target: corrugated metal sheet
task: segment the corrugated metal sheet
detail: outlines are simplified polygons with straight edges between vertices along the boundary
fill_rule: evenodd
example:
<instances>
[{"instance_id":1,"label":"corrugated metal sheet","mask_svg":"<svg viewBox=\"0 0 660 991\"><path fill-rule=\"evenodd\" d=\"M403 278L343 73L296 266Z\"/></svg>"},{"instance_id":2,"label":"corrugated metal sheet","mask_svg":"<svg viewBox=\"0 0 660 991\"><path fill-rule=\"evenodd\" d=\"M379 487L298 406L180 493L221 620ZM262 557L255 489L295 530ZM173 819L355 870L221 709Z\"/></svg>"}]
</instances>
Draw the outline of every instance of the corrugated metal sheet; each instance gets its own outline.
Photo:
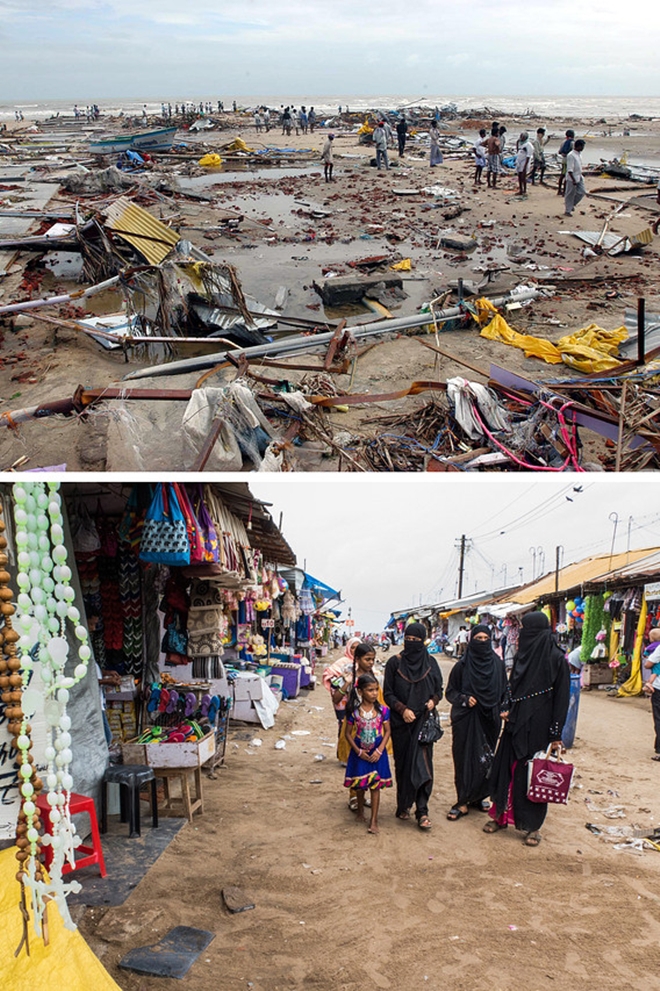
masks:
<instances>
[{"instance_id":1,"label":"corrugated metal sheet","mask_svg":"<svg viewBox=\"0 0 660 991\"><path fill-rule=\"evenodd\" d=\"M660 548L650 552L646 551L644 556L622 567L609 571L603 575L598 576L598 581L606 581L609 583L616 581L624 581L628 580L633 584L637 576L646 576L656 574L660 575Z\"/></svg>"},{"instance_id":2,"label":"corrugated metal sheet","mask_svg":"<svg viewBox=\"0 0 660 991\"><path fill-rule=\"evenodd\" d=\"M587 559L567 566L559 571L558 589L560 593L578 587L640 560L651 553L653 549L648 549L627 552L611 555L606 554ZM555 573L553 572L541 579L529 585L515 594L514 599L517 603L526 604L551 595L555 593Z\"/></svg>"},{"instance_id":3,"label":"corrugated metal sheet","mask_svg":"<svg viewBox=\"0 0 660 991\"><path fill-rule=\"evenodd\" d=\"M124 197L120 197L106 210L107 228L132 245L150 264L158 265L168 256L172 249L180 241L180 235L160 222L147 211L133 203Z\"/></svg>"}]
</instances>

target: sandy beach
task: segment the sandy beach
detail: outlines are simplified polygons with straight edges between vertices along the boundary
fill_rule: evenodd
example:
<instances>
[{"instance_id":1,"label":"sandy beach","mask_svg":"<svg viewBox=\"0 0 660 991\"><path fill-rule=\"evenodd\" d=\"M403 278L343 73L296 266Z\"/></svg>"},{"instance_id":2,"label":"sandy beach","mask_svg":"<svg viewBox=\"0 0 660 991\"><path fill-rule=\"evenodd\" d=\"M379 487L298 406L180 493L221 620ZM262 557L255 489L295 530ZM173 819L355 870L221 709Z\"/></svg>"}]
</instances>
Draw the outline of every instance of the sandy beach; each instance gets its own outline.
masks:
<instances>
[{"instance_id":1,"label":"sandy beach","mask_svg":"<svg viewBox=\"0 0 660 991\"><path fill-rule=\"evenodd\" d=\"M611 332L623 325L626 311L643 295L648 313L659 310L656 242L632 253L596 255L571 232L607 230L618 237L633 236L651 226L658 214L654 187L587 173L587 195L571 218L564 217L564 200L556 193L558 172L550 164L544 185L529 185L527 199L518 198L515 173L505 174L495 190L473 184L474 164L468 148L447 152L442 165L430 170L427 139L411 137L404 159L390 150L391 170L378 172L370 163L374 152L340 121L335 124L335 182L325 184L319 157L326 132L282 137L279 127L257 135L251 117L229 115L221 130L194 137L194 153L219 150L238 136L256 150L268 145L290 149L289 160L278 167L247 170L234 160L218 170L205 170L193 163L156 158L152 170L174 178L182 191L208 196L208 202L177 197L155 202L147 208L214 259L235 265L244 290L271 308L281 286L285 292L284 312L320 321L346 319L349 326L370 316L363 305L324 306L315 287L355 272L349 263L380 255L382 273L402 259L411 259L410 271L401 273L401 293L385 302L393 317L413 315L432 298L453 305L459 278L480 287L477 293L491 299L519 285L546 288L545 296L511 313L507 319L518 332L551 341L594 323ZM5 470L18 462L32 467L66 463L70 470L154 470L191 467L184 450L136 442L156 419L174 430L180 425L181 404L133 403L118 412L117 403L95 409L89 418L49 419L0 435L0 463ZM417 381L446 380L456 375L486 383L491 361L536 383L579 374L563 366L553 366L499 342L483 339L475 322L443 329L436 342L426 333L384 337L331 381L336 393L390 395ZM158 354L131 353L130 364L74 331L53 327L25 314L5 322L0 384L3 413L70 395L79 385L96 389L119 383L126 372L162 359ZM503 118L510 146L521 132L545 124L549 137L546 151L551 161L567 126L586 137L585 166L625 155L650 165L660 162L660 122L653 120L540 120ZM370 421L379 416L408 416L429 401L427 395L323 412L328 437L347 433L364 441L380 432ZM0 286L0 304L78 289L61 263L55 273L37 269L37 283L25 278L26 253L16 257ZM349 466L338 461L337 447L321 436L308 436L290 465L295 470L335 470ZM464 138L470 146L487 120L464 118L443 122L445 140ZM583 430L587 468L610 467L603 440ZM1 205L19 209L24 199L22 182L0 182ZM198 374L143 380L144 387L192 388ZM121 294L111 291L88 302L94 313L119 310ZM53 185L48 210L70 209L77 198ZM243 218L232 230L218 222L218 216ZM286 379L298 385L307 373L290 368ZM419 345L420 337L441 346L442 356ZM468 245L466 252L442 246L445 239ZM226 371L216 376L216 385L234 376ZM10 121L9 134L19 133Z\"/></svg>"}]
</instances>

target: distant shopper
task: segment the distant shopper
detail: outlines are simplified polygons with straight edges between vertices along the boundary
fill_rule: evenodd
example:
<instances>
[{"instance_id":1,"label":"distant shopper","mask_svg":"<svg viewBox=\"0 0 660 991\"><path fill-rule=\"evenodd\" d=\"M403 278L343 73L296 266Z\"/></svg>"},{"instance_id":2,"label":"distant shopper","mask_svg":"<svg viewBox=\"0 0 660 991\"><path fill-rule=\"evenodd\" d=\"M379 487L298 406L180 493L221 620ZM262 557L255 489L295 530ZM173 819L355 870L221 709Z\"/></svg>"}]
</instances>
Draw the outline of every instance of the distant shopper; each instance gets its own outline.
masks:
<instances>
[{"instance_id":1,"label":"distant shopper","mask_svg":"<svg viewBox=\"0 0 660 991\"><path fill-rule=\"evenodd\" d=\"M482 177L483 169L487 163L485 147L485 143L487 135L486 129L482 128L479 132L479 136L473 145L472 152L475 158L475 168L474 185L482 184Z\"/></svg>"},{"instance_id":2,"label":"distant shopper","mask_svg":"<svg viewBox=\"0 0 660 991\"><path fill-rule=\"evenodd\" d=\"M569 152L573 150L575 135L574 130L568 128L565 133L565 139L558 152L558 158L561 166L557 192L558 195L564 195L565 191L566 162Z\"/></svg>"},{"instance_id":3,"label":"distant shopper","mask_svg":"<svg viewBox=\"0 0 660 991\"><path fill-rule=\"evenodd\" d=\"M488 779L501 724L500 714L509 709L508 683L503 659L493 650L490 630L486 625L480 624L473 627L465 656L454 665L450 673L445 696L451 704L452 750L455 772L456 802L447 815L449 821L455 821L468 814L471 805L486 812L490 804L485 801L489 793Z\"/></svg>"},{"instance_id":4,"label":"distant shopper","mask_svg":"<svg viewBox=\"0 0 660 991\"><path fill-rule=\"evenodd\" d=\"M397 122L396 127L398 146L398 153L399 157L404 157L408 130L407 122L404 116L401 116Z\"/></svg>"},{"instance_id":5,"label":"distant shopper","mask_svg":"<svg viewBox=\"0 0 660 991\"><path fill-rule=\"evenodd\" d=\"M585 146L585 142L579 138L575 143L573 150L568 153L566 161L565 200L565 216L572 216L574 209L586 194L583 177L581 153Z\"/></svg>"},{"instance_id":6,"label":"distant shopper","mask_svg":"<svg viewBox=\"0 0 660 991\"><path fill-rule=\"evenodd\" d=\"M325 183L334 181L333 176L333 150L334 134L330 133L326 140L321 153L321 160L324 166Z\"/></svg>"},{"instance_id":7,"label":"distant shopper","mask_svg":"<svg viewBox=\"0 0 660 991\"><path fill-rule=\"evenodd\" d=\"M530 178L532 184L535 184L535 180L537 172L539 173L539 183L544 185L544 175L546 167L546 163L544 147L548 140L545 128L541 127L536 130L536 137L531 140L533 151L533 160Z\"/></svg>"},{"instance_id":8,"label":"distant shopper","mask_svg":"<svg viewBox=\"0 0 660 991\"><path fill-rule=\"evenodd\" d=\"M443 162L443 156L440 148L441 132L438 126L438 121L434 118L431 123L430 130L430 167L432 168Z\"/></svg>"},{"instance_id":9,"label":"distant shopper","mask_svg":"<svg viewBox=\"0 0 660 991\"><path fill-rule=\"evenodd\" d=\"M469 638L469 634L467 629L463 624L459 629L455 637L456 653L457 658L462 658L466 651Z\"/></svg>"},{"instance_id":10,"label":"distant shopper","mask_svg":"<svg viewBox=\"0 0 660 991\"><path fill-rule=\"evenodd\" d=\"M389 163L387 149L387 134L385 128L385 123L382 119L377 125L373 132L373 140L376 152L376 157L377 169L381 171L381 163L384 163L385 170L389 170Z\"/></svg>"},{"instance_id":11,"label":"distant shopper","mask_svg":"<svg viewBox=\"0 0 660 991\"><path fill-rule=\"evenodd\" d=\"M660 761L660 647L658 643L660 639L660 629L655 628L650 631L649 637L650 643L645 653L644 667L652 673L644 686L644 692L650 696L655 733L655 753L651 760ZM652 652L648 648L654 648Z\"/></svg>"},{"instance_id":12,"label":"distant shopper","mask_svg":"<svg viewBox=\"0 0 660 991\"><path fill-rule=\"evenodd\" d=\"M511 699L509 712L502 714L505 721L503 733L497 748L490 777L490 793L493 803L489 813L491 818L484 828L485 833L494 833L511 825L525 833L523 841L527 846L537 847L541 841L540 831L547 814L547 803L531 802L527 795L528 762L538 752L550 749L556 753L562 752L561 736L568 709L570 686L569 668L562 651L555 642L547 616L541 612L531 612L524 616L510 681Z\"/></svg>"},{"instance_id":13,"label":"distant shopper","mask_svg":"<svg viewBox=\"0 0 660 991\"><path fill-rule=\"evenodd\" d=\"M518 145L518 149L516 157L516 171L518 180L519 194L522 198L527 195L527 175L528 169L533 158L533 148L531 143L528 138L528 133L524 131L520 134Z\"/></svg>"},{"instance_id":14,"label":"distant shopper","mask_svg":"<svg viewBox=\"0 0 660 991\"><path fill-rule=\"evenodd\" d=\"M487 184L489 188L496 188L498 175L501 173L501 162L500 153L501 145L499 135L499 127L495 122L491 129L491 134L486 140L485 146L487 155Z\"/></svg>"}]
</instances>

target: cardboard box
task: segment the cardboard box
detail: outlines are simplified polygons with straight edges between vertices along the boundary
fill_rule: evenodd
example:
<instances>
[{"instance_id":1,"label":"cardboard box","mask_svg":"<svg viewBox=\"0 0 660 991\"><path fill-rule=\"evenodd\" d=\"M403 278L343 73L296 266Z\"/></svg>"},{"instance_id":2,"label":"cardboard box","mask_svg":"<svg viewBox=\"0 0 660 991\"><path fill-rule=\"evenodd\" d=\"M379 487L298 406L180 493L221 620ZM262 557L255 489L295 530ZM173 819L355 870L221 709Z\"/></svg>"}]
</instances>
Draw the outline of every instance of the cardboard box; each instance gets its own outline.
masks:
<instances>
[{"instance_id":1,"label":"cardboard box","mask_svg":"<svg viewBox=\"0 0 660 991\"><path fill-rule=\"evenodd\" d=\"M209 732L202 739L193 742L173 743L154 743L138 744L135 739L122 744L122 752L124 763L146 765L158 768L172 768L199 767L212 758L215 752L215 732Z\"/></svg>"}]
</instances>

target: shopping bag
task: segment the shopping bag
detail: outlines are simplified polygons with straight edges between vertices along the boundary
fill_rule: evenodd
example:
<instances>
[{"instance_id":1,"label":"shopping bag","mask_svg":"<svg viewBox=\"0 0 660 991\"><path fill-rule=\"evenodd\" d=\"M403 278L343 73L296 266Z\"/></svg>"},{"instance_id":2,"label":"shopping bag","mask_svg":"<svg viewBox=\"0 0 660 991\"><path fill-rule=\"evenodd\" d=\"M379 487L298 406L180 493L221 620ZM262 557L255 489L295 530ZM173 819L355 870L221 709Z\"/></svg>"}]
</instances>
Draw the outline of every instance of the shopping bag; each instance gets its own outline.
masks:
<instances>
[{"instance_id":1,"label":"shopping bag","mask_svg":"<svg viewBox=\"0 0 660 991\"><path fill-rule=\"evenodd\" d=\"M544 803L567 804L569 791L574 771L574 766L562 760L551 756L551 748L545 752L541 751L528 761L528 777L527 798L533 802Z\"/></svg>"},{"instance_id":2,"label":"shopping bag","mask_svg":"<svg viewBox=\"0 0 660 991\"><path fill-rule=\"evenodd\" d=\"M186 523L175 493L168 483L158 483L144 525L140 547L139 558L145 561L174 566L188 565L190 561L190 548Z\"/></svg>"}]
</instances>

